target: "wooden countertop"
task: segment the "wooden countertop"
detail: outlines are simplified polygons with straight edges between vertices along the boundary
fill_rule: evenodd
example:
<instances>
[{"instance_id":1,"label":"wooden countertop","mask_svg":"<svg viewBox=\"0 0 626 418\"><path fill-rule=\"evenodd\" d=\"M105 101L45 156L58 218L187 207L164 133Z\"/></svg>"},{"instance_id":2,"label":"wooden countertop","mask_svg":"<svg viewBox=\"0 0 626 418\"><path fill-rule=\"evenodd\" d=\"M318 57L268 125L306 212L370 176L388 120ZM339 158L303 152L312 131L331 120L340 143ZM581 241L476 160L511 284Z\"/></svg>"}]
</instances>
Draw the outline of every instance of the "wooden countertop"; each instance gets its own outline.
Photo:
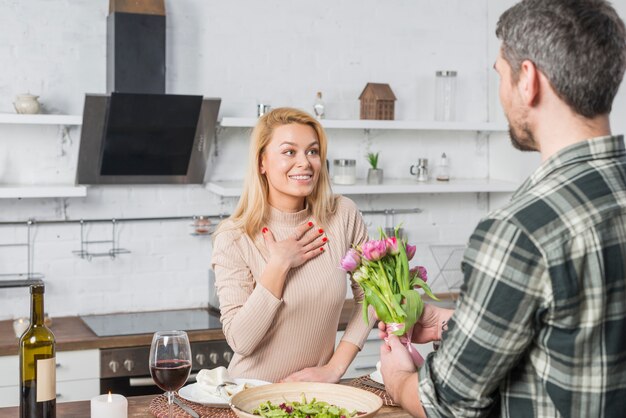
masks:
<instances>
[{"instance_id":1,"label":"wooden countertop","mask_svg":"<svg viewBox=\"0 0 626 418\"><path fill-rule=\"evenodd\" d=\"M59 403L57 406L57 416L60 418L84 418L90 416L90 401L80 401L76 402ZM153 417L149 410L149 404L155 395L140 396L128 398L128 418ZM394 407L383 406L376 417L381 418L404 418L411 416L400 408ZM8 408L0 408L0 418L13 418L18 416L18 407L12 407Z\"/></svg>"},{"instance_id":2,"label":"wooden countertop","mask_svg":"<svg viewBox=\"0 0 626 418\"><path fill-rule=\"evenodd\" d=\"M56 337L56 350L63 351L126 347L151 345L152 334L147 334L105 337L97 337L79 316L53 318L50 328ZM0 321L0 356L18 355L18 340L15 336L11 320ZM187 332L191 341L202 341L221 340L225 338L223 332L219 330L204 330ZM339 329L343 331L351 314L354 304L353 300L346 300L340 319Z\"/></svg>"},{"instance_id":3,"label":"wooden countertop","mask_svg":"<svg viewBox=\"0 0 626 418\"><path fill-rule=\"evenodd\" d=\"M56 350L63 351L109 348L151 345L152 334L147 334L103 337L97 337L85 324L80 317L55 317L50 328L56 337ZM0 321L0 355L18 355L18 340L15 336L12 326L12 321ZM188 331L190 341L203 341L225 339L221 330Z\"/></svg>"}]
</instances>

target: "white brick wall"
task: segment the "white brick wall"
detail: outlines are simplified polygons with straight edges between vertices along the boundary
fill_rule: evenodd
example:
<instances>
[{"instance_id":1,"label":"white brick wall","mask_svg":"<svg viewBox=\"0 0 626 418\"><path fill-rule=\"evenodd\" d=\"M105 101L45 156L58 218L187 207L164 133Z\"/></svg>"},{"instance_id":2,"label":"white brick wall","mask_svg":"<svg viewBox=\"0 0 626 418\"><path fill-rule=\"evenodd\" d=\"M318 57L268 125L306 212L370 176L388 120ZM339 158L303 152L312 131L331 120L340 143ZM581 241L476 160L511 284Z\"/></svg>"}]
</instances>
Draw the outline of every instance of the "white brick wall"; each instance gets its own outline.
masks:
<instances>
[{"instance_id":1,"label":"white brick wall","mask_svg":"<svg viewBox=\"0 0 626 418\"><path fill-rule=\"evenodd\" d=\"M441 68L458 70L457 119L471 121L504 120L497 101L497 79L491 67L499 46L493 31L498 16L513 0L437 1L322 0L315 3L282 0L212 2L200 0L167 0L167 91L223 98L221 116L254 116L257 99L269 101L274 107L286 105L310 109L316 91L323 91L329 119L358 118L358 96L367 81L389 83L397 96L396 119L430 120L433 116L434 72ZM113 260L103 258L86 261L71 254L80 248L80 230L77 224L35 227L34 270L43 273L48 284L47 310L52 316L120 311L204 306L208 299L207 273L210 255L210 238L189 236L188 221L127 223L119 226L119 246L132 251ZM23 92L38 94L48 113L82 114L84 94L105 92L105 48L107 0L0 0L0 112L12 112L12 97ZM386 178L408 177L409 166L425 156L433 164L442 151L450 156L453 176L481 178L491 176L519 181L537 165L537 158L512 151L505 135L494 136L484 148L471 133L441 133L406 131L330 131L329 159L356 157L358 177L366 176L365 152L380 151ZM0 200L0 221L25 220L30 217L42 220L173 216L230 212L235 202L231 199L221 199L199 186L122 186L89 188L87 198ZM362 209L421 207L422 214L396 216L395 223L403 221L412 242L418 243L418 256L435 277L436 267L429 244L464 244L477 220L486 213L487 207L474 193L457 195L359 196L354 198ZM78 127L70 130L71 143L63 143L57 127L0 125L0 184L73 184L80 133ZM247 129L226 129L219 135L219 155L212 158L210 174L213 179L241 179L247 152ZM25 289L0 290L0 319L28 315L28 298ZM0 273L25 270L25 251L0 247ZM22 241L26 227L0 226L0 243ZM90 226L89 240L109 235L108 224ZM379 215L365 218L372 231L390 221ZM622 88L613 115L625 114L626 95ZM626 131L625 119L613 117L614 131ZM614 2L624 17L626 3ZM500 202L507 196L497 195L490 200Z\"/></svg>"}]
</instances>

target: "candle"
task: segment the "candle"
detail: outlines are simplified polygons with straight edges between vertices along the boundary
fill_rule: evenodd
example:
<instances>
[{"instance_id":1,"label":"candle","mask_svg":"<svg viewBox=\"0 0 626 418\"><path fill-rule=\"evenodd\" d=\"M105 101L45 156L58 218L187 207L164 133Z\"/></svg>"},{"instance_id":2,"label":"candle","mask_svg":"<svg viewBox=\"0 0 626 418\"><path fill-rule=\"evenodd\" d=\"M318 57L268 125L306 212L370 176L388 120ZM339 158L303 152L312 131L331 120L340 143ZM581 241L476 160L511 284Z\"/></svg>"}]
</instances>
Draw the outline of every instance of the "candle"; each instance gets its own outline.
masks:
<instances>
[{"instance_id":1,"label":"candle","mask_svg":"<svg viewBox=\"0 0 626 418\"><path fill-rule=\"evenodd\" d=\"M124 396L117 394L113 394L109 393L110 394L97 396L91 399L91 418L127 418L128 412L128 404L127 400Z\"/></svg>"}]
</instances>

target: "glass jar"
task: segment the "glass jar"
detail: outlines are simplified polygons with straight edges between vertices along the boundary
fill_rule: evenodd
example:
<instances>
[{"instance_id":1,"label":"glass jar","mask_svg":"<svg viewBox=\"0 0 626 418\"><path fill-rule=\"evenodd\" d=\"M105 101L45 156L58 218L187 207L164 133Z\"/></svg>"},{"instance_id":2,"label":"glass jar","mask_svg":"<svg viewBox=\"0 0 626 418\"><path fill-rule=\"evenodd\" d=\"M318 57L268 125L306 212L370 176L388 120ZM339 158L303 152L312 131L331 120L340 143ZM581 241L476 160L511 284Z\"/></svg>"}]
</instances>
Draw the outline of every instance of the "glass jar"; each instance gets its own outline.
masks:
<instances>
[{"instance_id":1,"label":"glass jar","mask_svg":"<svg viewBox=\"0 0 626 418\"><path fill-rule=\"evenodd\" d=\"M455 107L456 81L457 71L436 71L435 114L435 121L453 121L455 118Z\"/></svg>"},{"instance_id":2,"label":"glass jar","mask_svg":"<svg viewBox=\"0 0 626 418\"><path fill-rule=\"evenodd\" d=\"M356 160L352 159L335 159L333 165L334 169L333 174L333 183L341 185L351 185L356 183Z\"/></svg>"},{"instance_id":3,"label":"glass jar","mask_svg":"<svg viewBox=\"0 0 626 418\"><path fill-rule=\"evenodd\" d=\"M436 178L437 181L449 181L450 177L449 170L449 163L448 158L445 153L443 153L440 159L437 167Z\"/></svg>"}]
</instances>

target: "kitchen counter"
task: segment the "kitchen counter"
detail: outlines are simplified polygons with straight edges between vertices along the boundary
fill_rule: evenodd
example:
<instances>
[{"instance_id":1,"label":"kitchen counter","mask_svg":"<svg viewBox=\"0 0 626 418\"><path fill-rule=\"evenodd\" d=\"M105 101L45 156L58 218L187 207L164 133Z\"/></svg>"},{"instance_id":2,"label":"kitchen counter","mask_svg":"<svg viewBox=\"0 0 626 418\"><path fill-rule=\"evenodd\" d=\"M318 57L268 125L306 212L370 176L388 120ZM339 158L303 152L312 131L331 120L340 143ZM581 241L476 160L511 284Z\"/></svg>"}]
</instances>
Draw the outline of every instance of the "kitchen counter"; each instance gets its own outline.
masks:
<instances>
[{"instance_id":1,"label":"kitchen counter","mask_svg":"<svg viewBox=\"0 0 626 418\"><path fill-rule=\"evenodd\" d=\"M103 337L97 337L93 332L83 321L79 316L53 318L50 328L56 337L56 350L62 351L96 349L141 346L151 345L152 334L146 334ZM0 321L0 356L18 355L18 340L15 336L11 320ZM200 330L187 332L191 342L198 341L224 340L224 335L221 330ZM340 319L339 330L344 330L351 314L354 304L353 300L346 300Z\"/></svg>"},{"instance_id":2,"label":"kitchen counter","mask_svg":"<svg viewBox=\"0 0 626 418\"><path fill-rule=\"evenodd\" d=\"M152 334L147 334L103 337L97 337L91 329L87 327L80 317L55 317L50 328L56 337L56 350L61 351L112 348L151 345ZM0 355L18 355L18 340L15 336L12 326L12 320L0 321ZM190 341L224 340L224 336L221 330L188 331Z\"/></svg>"},{"instance_id":3,"label":"kitchen counter","mask_svg":"<svg viewBox=\"0 0 626 418\"><path fill-rule=\"evenodd\" d=\"M90 416L90 401L80 401L78 402L73 402L59 403L57 406L57 416L60 418L84 418ZM128 418L153 417L149 410L150 401L154 398L154 394L145 396L132 397L128 398ZM383 406L376 417L381 418L403 418L410 417L409 413L404 412L401 408L393 407ZM18 407L12 407L8 408L0 408L0 418L15 418L18 414Z\"/></svg>"}]
</instances>

